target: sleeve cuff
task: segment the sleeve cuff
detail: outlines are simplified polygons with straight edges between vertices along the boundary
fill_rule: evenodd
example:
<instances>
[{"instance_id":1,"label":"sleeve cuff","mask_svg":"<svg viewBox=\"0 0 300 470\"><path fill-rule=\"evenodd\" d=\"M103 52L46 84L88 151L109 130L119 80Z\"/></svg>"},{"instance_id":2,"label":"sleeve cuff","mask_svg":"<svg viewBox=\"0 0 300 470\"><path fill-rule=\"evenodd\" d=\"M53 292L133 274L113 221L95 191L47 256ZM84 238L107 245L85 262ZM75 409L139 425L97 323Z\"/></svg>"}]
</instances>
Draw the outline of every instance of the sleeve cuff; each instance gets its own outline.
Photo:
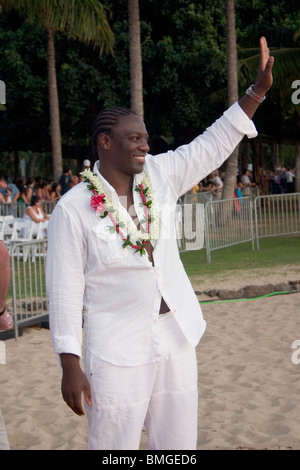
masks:
<instances>
[{"instance_id":1,"label":"sleeve cuff","mask_svg":"<svg viewBox=\"0 0 300 470\"><path fill-rule=\"evenodd\" d=\"M240 132L244 134L249 138L253 138L259 135L253 122L246 114L242 109L238 103L239 102L235 102L231 107L227 109L224 113L225 118Z\"/></svg>"},{"instance_id":2,"label":"sleeve cuff","mask_svg":"<svg viewBox=\"0 0 300 470\"><path fill-rule=\"evenodd\" d=\"M69 354L73 354L81 358L82 354L81 348L81 344L73 337L69 335L66 335L62 336L57 336L53 337L52 335L52 340L55 352L58 356L63 353Z\"/></svg>"}]
</instances>

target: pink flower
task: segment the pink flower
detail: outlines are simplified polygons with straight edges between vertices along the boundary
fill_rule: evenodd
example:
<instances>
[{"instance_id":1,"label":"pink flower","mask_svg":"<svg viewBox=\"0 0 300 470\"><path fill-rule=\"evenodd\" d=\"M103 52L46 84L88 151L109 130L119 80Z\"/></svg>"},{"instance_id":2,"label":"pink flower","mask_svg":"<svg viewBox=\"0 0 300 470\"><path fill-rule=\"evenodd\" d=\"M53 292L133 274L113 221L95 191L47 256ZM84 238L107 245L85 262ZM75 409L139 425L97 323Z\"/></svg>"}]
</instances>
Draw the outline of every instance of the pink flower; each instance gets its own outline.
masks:
<instances>
[{"instance_id":1,"label":"pink flower","mask_svg":"<svg viewBox=\"0 0 300 470\"><path fill-rule=\"evenodd\" d=\"M94 192L94 196L91 197L91 207L96 210L97 214L102 214L105 210L105 194L98 195L95 193Z\"/></svg>"}]
</instances>

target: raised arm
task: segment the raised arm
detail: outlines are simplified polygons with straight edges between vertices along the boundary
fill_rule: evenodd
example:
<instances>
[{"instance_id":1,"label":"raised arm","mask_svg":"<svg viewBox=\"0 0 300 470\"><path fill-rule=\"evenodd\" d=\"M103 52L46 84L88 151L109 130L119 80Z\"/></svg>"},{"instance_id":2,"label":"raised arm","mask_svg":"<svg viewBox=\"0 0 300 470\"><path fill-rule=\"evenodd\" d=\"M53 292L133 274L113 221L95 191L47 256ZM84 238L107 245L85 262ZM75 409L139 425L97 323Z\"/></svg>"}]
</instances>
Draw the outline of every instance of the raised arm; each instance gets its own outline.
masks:
<instances>
[{"instance_id":1,"label":"raised arm","mask_svg":"<svg viewBox=\"0 0 300 470\"><path fill-rule=\"evenodd\" d=\"M253 97L246 94L239 100L239 105L251 120L260 103L260 101L255 98L255 94L263 98L272 85L273 81L272 69L274 62L274 57L270 56L268 45L265 37L260 37L260 59L258 73L252 90L254 91Z\"/></svg>"}]
</instances>

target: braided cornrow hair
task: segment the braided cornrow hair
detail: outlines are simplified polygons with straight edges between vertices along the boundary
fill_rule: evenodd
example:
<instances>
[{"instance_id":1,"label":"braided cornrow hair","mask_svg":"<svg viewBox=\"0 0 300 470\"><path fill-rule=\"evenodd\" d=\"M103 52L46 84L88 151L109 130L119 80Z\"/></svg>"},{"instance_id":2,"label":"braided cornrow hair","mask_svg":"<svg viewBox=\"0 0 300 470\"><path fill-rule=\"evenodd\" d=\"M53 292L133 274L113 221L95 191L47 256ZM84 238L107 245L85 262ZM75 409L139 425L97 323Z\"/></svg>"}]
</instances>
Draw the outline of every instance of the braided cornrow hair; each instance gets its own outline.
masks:
<instances>
[{"instance_id":1,"label":"braided cornrow hair","mask_svg":"<svg viewBox=\"0 0 300 470\"><path fill-rule=\"evenodd\" d=\"M98 150L97 141L99 134L104 133L110 135L111 133L111 128L118 123L119 119L123 116L132 114L137 115L133 110L123 107L110 107L112 108L107 108L101 111L96 117L93 124L92 129L92 152L94 161L98 159Z\"/></svg>"}]
</instances>

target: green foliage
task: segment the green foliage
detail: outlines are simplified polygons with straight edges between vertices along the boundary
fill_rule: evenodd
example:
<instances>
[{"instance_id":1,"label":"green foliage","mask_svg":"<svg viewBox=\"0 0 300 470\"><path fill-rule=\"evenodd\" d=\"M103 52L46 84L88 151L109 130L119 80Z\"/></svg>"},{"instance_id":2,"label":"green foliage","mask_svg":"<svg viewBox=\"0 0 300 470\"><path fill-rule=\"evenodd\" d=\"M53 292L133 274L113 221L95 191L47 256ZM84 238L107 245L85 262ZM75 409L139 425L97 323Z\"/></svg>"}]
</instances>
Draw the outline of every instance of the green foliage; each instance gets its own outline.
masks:
<instances>
[{"instance_id":1,"label":"green foliage","mask_svg":"<svg viewBox=\"0 0 300 470\"><path fill-rule=\"evenodd\" d=\"M257 44L261 35L266 36L270 47L271 53L275 58L274 71L274 83L264 107L264 112L259 112L255 118L260 131L278 141L285 139L292 139L297 140L299 136L300 116L300 108L292 103L291 98L292 93L291 86L294 80L300 79L300 39L299 35L300 15L299 6L297 0L269 2L265 0L257 0L252 2L251 8L249 8L249 2L245 0L236 0L237 26L238 30L240 67L241 75L240 85L244 88L249 84L257 69L258 63L258 51Z\"/></svg>"},{"instance_id":2,"label":"green foliage","mask_svg":"<svg viewBox=\"0 0 300 470\"><path fill-rule=\"evenodd\" d=\"M226 107L226 34L224 0L144 0L140 2L145 120L151 139L151 152L156 153L185 143L204 130ZM68 39L65 34L57 32L55 36L56 58L62 133L63 142L71 157L75 156L81 161L89 152L90 130L93 118L102 107L120 105L130 107L128 59L128 37L127 0L101 1L111 11L109 21L115 40L113 55L104 53L100 58L98 50L84 45L76 39ZM255 121L261 135L265 135L272 139L297 138L299 134L299 107L291 103L291 82L300 78L299 57L300 40L299 35L300 14L296 1L278 0L271 3L266 0L236 0L236 18L240 73L240 93L254 80L257 68L258 41L261 34L266 36L276 59L274 71L274 85L266 101L255 116ZM0 79L5 81L7 89L7 103L5 109L0 110L0 151L23 150L46 151L50 149L46 53L46 40L44 30L30 24L17 13L0 13Z\"/></svg>"},{"instance_id":3,"label":"green foliage","mask_svg":"<svg viewBox=\"0 0 300 470\"><path fill-rule=\"evenodd\" d=\"M45 42L45 33L38 29L34 29L28 23L23 21L15 13L7 16L1 14L0 39L0 78L6 82L6 112L0 112L0 151L20 149L42 150L46 148L48 140L47 97L47 76Z\"/></svg>"},{"instance_id":4,"label":"green foliage","mask_svg":"<svg viewBox=\"0 0 300 470\"><path fill-rule=\"evenodd\" d=\"M113 35L107 19L105 7L98 0L70 0L66 1L62 0L0 0L0 7L2 3L4 11L8 11L14 9L22 14L32 23L38 27L42 26L47 29L65 32L70 37L74 39L80 39L83 43L92 45L99 48L101 52L105 51L112 52L114 41Z\"/></svg>"},{"instance_id":5,"label":"green foliage","mask_svg":"<svg viewBox=\"0 0 300 470\"><path fill-rule=\"evenodd\" d=\"M222 2L196 2L188 4L184 2L164 2L160 3L153 1L154 9L147 13L148 19L148 28L144 30L143 52L144 62L145 106L146 121L151 130L152 142L155 151L167 147L174 147L194 137L215 118L219 111L214 108L209 98L212 90L225 85L226 76L224 46L225 37L219 33L218 28L222 29L224 11Z\"/></svg>"}]
</instances>

